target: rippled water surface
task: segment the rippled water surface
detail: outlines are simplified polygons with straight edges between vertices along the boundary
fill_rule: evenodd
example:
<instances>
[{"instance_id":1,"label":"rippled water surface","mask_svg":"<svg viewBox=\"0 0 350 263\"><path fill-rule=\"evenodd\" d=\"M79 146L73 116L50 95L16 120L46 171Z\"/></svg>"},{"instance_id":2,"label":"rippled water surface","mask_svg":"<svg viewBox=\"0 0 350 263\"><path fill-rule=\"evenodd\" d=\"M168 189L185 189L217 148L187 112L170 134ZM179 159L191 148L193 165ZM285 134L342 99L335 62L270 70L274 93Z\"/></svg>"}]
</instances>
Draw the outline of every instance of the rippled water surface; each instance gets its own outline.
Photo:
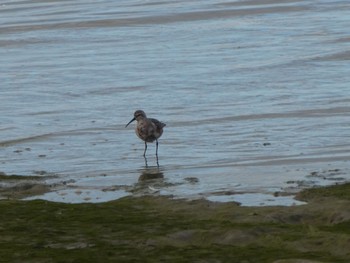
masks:
<instances>
[{"instance_id":1,"label":"rippled water surface","mask_svg":"<svg viewBox=\"0 0 350 263\"><path fill-rule=\"evenodd\" d=\"M61 187L41 197L51 200L70 202L97 202L115 199L127 195L162 194L190 198L205 198L216 201L239 201L246 205L283 204L296 203L292 198L278 197L276 192L292 193L304 187L331 184L350 180L350 21L348 1L326 0L298 0L280 1L276 0L206 1L107 0L91 1L75 0L55 1L43 0L39 1L11 0L0 3L0 171L10 174L30 175L47 173L55 175L53 183L65 182ZM144 144L135 136L132 125L125 127L136 109L143 109L148 115L166 123L165 131L159 142L159 169L156 165L155 145L149 143L147 161L142 157Z\"/></svg>"}]
</instances>

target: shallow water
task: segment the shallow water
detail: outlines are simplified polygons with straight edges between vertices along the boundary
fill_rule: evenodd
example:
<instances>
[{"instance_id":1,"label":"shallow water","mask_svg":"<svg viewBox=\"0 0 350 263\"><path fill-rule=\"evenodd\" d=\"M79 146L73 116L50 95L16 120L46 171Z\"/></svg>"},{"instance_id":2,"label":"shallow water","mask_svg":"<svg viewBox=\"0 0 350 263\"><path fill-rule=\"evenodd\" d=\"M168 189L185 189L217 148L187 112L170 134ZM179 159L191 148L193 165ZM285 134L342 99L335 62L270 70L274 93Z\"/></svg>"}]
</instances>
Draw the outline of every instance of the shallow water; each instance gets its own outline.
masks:
<instances>
[{"instance_id":1,"label":"shallow water","mask_svg":"<svg viewBox=\"0 0 350 263\"><path fill-rule=\"evenodd\" d=\"M240 1L110 1L106 0L94 1L22 1L2 1L0 8L0 113L0 171L10 174L56 174L48 183L64 182L63 186L41 197L51 200L69 202L99 202L119 198L126 195L163 194L189 198L206 198L218 201L239 201L246 205L287 204L296 203L291 197L279 196L276 192L294 193L304 187L332 184L350 180L350 154L350 73L350 21L348 1L325 0L309 1L246 0ZM159 156L160 168L156 168L155 145L148 146L147 168L142 155L144 144L135 136L132 125L124 128L136 109L143 109L149 115L168 124L160 141Z\"/></svg>"}]
</instances>

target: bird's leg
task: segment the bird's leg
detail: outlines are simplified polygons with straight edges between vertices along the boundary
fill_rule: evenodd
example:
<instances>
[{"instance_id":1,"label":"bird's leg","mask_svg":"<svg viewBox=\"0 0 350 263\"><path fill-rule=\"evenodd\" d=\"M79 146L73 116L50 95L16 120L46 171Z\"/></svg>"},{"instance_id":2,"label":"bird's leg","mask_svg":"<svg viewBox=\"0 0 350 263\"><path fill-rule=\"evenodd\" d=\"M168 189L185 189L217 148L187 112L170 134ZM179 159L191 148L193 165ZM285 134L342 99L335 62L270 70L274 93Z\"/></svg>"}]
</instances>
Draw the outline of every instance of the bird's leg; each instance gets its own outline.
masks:
<instances>
[{"instance_id":1,"label":"bird's leg","mask_svg":"<svg viewBox=\"0 0 350 263\"><path fill-rule=\"evenodd\" d=\"M156 157L157 167L159 168L158 152L158 140L156 140Z\"/></svg>"},{"instance_id":2,"label":"bird's leg","mask_svg":"<svg viewBox=\"0 0 350 263\"><path fill-rule=\"evenodd\" d=\"M146 156L144 156L145 162L145 167L148 168L148 164Z\"/></svg>"},{"instance_id":3,"label":"bird's leg","mask_svg":"<svg viewBox=\"0 0 350 263\"><path fill-rule=\"evenodd\" d=\"M156 155L158 159L158 140L156 138Z\"/></svg>"},{"instance_id":4,"label":"bird's leg","mask_svg":"<svg viewBox=\"0 0 350 263\"><path fill-rule=\"evenodd\" d=\"M145 148L143 156L145 157L146 155L147 147L147 143L145 141Z\"/></svg>"},{"instance_id":5,"label":"bird's leg","mask_svg":"<svg viewBox=\"0 0 350 263\"><path fill-rule=\"evenodd\" d=\"M156 156L157 169L158 168L159 170L159 163L158 156Z\"/></svg>"}]
</instances>

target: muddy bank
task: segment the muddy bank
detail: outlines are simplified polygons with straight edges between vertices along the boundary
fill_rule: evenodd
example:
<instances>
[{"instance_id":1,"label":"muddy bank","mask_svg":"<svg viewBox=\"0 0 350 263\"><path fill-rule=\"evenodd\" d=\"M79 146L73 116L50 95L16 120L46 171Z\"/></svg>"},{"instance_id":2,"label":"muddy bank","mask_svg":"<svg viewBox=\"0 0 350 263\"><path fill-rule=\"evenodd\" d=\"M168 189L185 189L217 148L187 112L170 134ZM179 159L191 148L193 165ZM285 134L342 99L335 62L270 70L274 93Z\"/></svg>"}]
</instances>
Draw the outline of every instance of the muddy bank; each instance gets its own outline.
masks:
<instances>
[{"instance_id":1,"label":"muddy bank","mask_svg":"<svg viewBox=\"0 0 350 263\"><path fill-rule=\"evenodd\" d=\"M156 262L164 261L169 262L187 261L192 262L345 262L350 261L350 184L320 188L302 191L298 198L308 202L307 205L288 207L241 207L235 203L217 203L200 200L194 201L174 200L164 197L143 197L137 198L127 197L111 202L96 204L67 204L44 201L29 201L1 200L0 241L1 245L0 256L7 262L21 261L34 262Z\"/></svg>"},{"instance_id":2,"label":"muddy bank","mask_svg":"<svg viewBox=\"0 0 350 263\"><path fill-rule=\"evenodd\" d=\"M30 176L14 175L8 175L4 172L0 172L0 199L20 199L25 198L31 196L35 196L42 195L55 189L59 188L59 184L50 184L46 181L55 177L55 175L46 173L45 171L39 171L34 175ZM63 181L60 185L64 185Z\"/></svg>"}]
</instances>

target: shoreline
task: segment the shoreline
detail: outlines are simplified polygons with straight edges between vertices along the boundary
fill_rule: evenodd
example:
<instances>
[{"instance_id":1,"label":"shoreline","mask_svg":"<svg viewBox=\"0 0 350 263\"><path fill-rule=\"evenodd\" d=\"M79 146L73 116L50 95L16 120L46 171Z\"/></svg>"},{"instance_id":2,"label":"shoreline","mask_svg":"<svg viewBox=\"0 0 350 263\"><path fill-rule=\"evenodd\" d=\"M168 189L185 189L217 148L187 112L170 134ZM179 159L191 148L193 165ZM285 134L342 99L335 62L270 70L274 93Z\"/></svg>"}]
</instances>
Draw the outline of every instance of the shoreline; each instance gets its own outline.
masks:
<instances>
[{"instance_id":1,"label":"shoreline","mask_svg":"<svg viewBox=\"0 0 350 263\"><path fill-rule=\"evenodd\" d=\"M161 177L154 177L154 171L151 173L152 177L140 177L137 183L133 185L112 185L108 187L86 187L78 185L74 185L74 179L65 180L56 175L47 173L43 171L41 173L29 176L13 175L8 175L4 172L0 172L0 199L21 200L27 201L32 200L43 200L61 203L101 203L113 201L126 197L142 197L146 196L161 197L184 200L204 200L221 203L234 202L244 206L291 206L304 204L304 202L295 199L295 194L304 188L294 189L291 191L280 191L272 193L245 191L234 191L229 189L210 192L203 192L195 194L190 193L180 196L169 193L168 188L178 187L184 184L188 184L192 185L198 183L198 178L194 177L189 177L184 179L184 183L174 183L168 182ZM249 199L249 203L244 201Z\"/></svg>"},{"instance_id":2,"label":"shoreline","mask_svg":"<svg viewBox=\"0 0 350 263\"><path fill-rule=\"evenodd\" d=\"M30 176L18 175L13 174L9 175L0 171L0 199L17 200L22 200L26 201L35 200L43 200L53 202L72 204L89 203L103 203L117 200L127 197L165 197L177 200L204 200L212 202L225 203L233 202L243 206L294 206L306 204L303 200L299 200L296 198L301 191L330 185L305 184L294 181L288 182L288 186L293 184L295 186L272 192L242 190L224 189L220 190L195 193L182 193L182 195L171 194L173 190L186 184L193 185L197 184L199 180L197 177L185 177L182 183L178 182L170 182L152 171L146 178L141 176L136 184L126 185L95 186L94 187L77 184L75 180L70 177L66 177L62 178L58 175L41 171ZM347 183L345 181L337 181L334 185ZM315 177L320 175L316 172L310 174Z\"/></svg>"}]
</instances>

